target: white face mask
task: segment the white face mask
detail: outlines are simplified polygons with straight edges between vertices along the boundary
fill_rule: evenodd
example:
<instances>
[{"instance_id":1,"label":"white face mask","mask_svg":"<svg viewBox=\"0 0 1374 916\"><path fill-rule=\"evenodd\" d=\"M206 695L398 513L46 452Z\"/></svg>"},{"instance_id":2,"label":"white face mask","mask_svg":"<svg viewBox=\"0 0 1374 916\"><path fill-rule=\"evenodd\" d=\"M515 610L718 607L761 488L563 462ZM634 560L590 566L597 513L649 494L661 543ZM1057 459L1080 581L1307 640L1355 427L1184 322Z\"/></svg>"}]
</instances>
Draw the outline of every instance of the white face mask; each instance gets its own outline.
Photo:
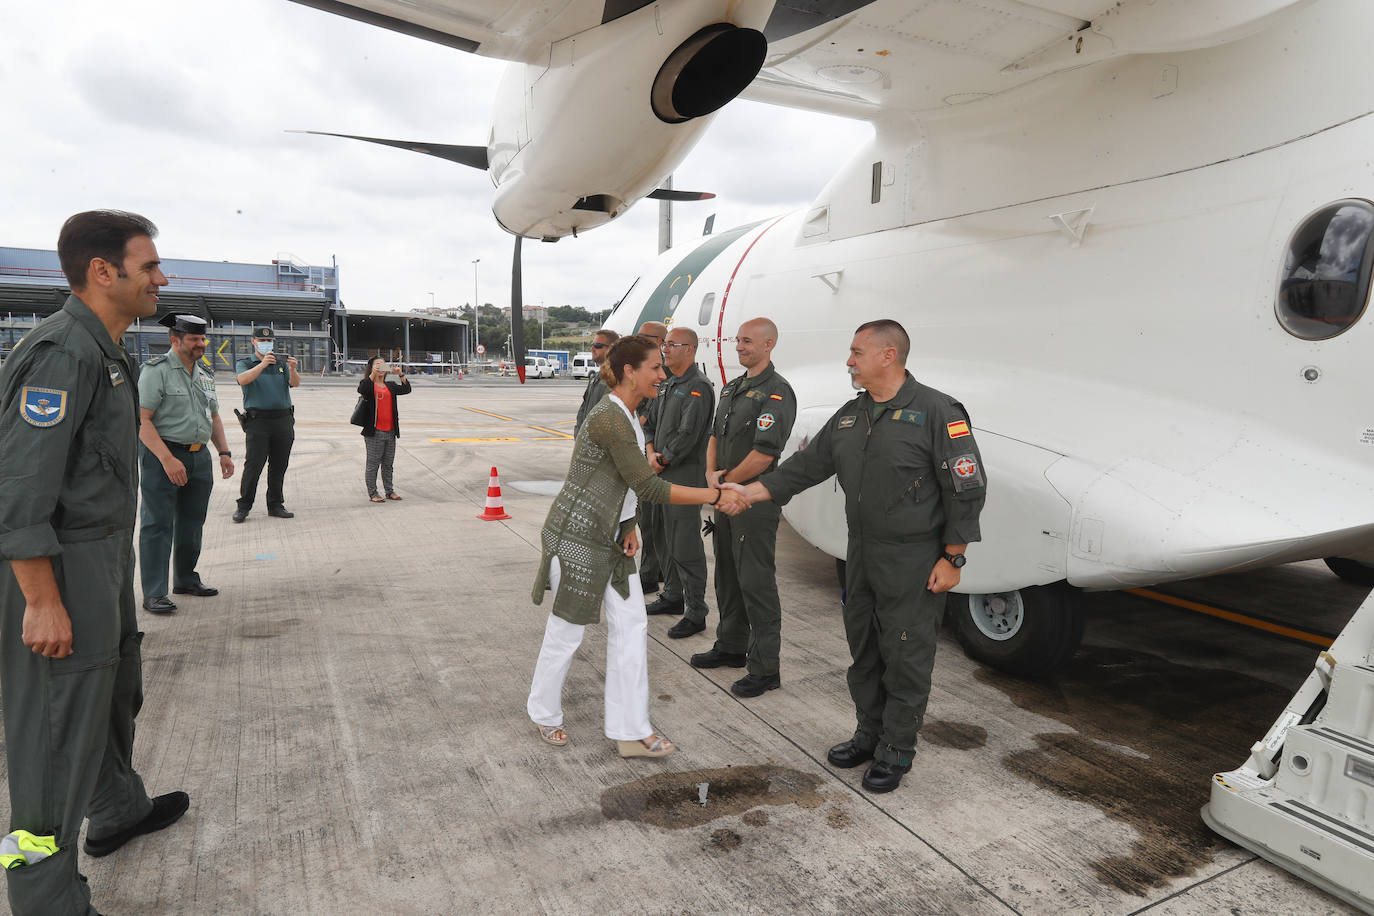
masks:
<instances>
[{"instance_id":1,"label":"white face mask","mask_svg":"<svg viewBox=\"0 0 1374 916\"><path fill-rule=\"evenodd\" d=\"M272 352L275 344L271 341L259 341L254 343L258 353L265 355Z\"/></svg>"}]
</instances>

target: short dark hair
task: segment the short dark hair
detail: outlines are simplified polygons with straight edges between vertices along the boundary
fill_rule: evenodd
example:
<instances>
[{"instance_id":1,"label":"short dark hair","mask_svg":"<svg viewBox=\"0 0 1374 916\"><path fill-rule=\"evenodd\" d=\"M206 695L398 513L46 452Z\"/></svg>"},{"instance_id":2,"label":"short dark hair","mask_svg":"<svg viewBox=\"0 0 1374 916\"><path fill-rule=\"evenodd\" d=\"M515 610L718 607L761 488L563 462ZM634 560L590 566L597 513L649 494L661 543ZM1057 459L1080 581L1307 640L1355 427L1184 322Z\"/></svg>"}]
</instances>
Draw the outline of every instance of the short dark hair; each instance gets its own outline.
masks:
<instances>
[{"instance_id":1,"label":"short dark hair","mask_svg":"<svg viewBox=\"0 0 1374 916\"><path fill-rule=\"evenodd\" d=\"M116 210L94 210L78 213L68 218L60 231L57 247L61 268L73 291L85 289L88 269L91 260L98 258L114 264L122 271L127 241L142 236L156 238L158 230L150 220L137 214Z\"/></svg>"},{"instance_id":2,"label":"short dark hair","mask_svg":"<svg viewBox=\"0 0 1374 916\"><path fill-rule=\"evenodd\" d=\"M855 331L855 335L869 330L886 346L894 347L897 351L898 363L904 366L907 360L910 350L910 338L901 324L894 320L888 319L880 319L861 324Z\"/></svg>"},{"instance_id":3,"label":"short dark hair","mask_svg":"<svg viewBox=\"0 0 1374 916\"><path fill-rule=\"evenodd\" d=\"M608 388L613 388L623 380L626 367L638 367L645 359L651 355L661 359L657 342L653 338L639 335L630 335L619 339L611 347L600 371L601 378Z\"/></svg>"}]
</instances>

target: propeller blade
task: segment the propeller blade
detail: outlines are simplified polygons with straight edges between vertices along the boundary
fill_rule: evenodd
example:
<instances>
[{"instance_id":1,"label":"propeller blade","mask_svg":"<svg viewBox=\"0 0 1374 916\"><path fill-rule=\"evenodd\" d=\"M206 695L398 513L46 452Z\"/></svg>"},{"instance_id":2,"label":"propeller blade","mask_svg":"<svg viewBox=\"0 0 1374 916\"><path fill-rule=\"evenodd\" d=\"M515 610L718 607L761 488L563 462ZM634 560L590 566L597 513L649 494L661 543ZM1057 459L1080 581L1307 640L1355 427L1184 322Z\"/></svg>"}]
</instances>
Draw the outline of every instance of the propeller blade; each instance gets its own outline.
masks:
<instances>
[{"instance_id":1,"label":"propeller blade","mask_svg":"<svg viewBox=\"0 0 1374 916\"><path fill-rule=\"evenodd\" d=\"M716 197L715 193L680 190L676 190L669 188L659 188L645 196L650 199L678 202L694 202L712 199Z\"/></svg>"},{"instance_id":2,"label":"propeller blade","mask_svg":"<svg viewBox=\"0 0 1374 916\"><path fill-rule=\"evenodd\" d=\"M526 375L525 360L525 349L523 337L523 298L521 264L521 251L522 237L516 234L512 267L511 290L511 331L512 353L520 383L524 384Z\"/></svg>"},{"instance_id":3,"label":"propeller blade","mask_svg":"<svg viewBox=\"0 0 1374 916\"><path fill-rule=\"evenodd\" d=\"M487 148L483 146L474 146L428 143L416 141L384 139L357 135L307 130L289 130L286 132L353 139L433 156L484 171L488 168Z\"/></svg>"}]
</instances>

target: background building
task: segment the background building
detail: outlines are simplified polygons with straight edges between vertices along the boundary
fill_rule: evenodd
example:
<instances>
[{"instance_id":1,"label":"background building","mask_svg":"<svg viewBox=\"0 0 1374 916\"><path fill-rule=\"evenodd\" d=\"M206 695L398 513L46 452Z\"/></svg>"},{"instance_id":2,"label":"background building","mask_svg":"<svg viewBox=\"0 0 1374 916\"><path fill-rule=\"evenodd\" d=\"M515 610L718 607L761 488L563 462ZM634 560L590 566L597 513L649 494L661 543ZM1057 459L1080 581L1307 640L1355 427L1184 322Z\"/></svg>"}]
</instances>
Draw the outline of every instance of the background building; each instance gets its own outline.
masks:
<instances>
[{"instance_id":1,"label":"background building","mask_svg":"<svg viewBox=\"0 0 1374 916\"><path fill-rule=\"evenodd\" d=\"M466 321L396 312L347 310L339 299L338 266L311 266L284 253L266 265L217 261L164 259L162 267L170 282L159 295L158 316L136 322L125 335L125 344L140 363L168 349L167 332L155 320L168 313L195 314L211 324L206 357L216 371L232 371L237 358L251 355L251 328L265 325L274 328L278 350L297 357L302 373L356 371L371 354L436 371L452 371L467 348ZM0 361L39 320L60 309L70 292L55 251L0 247Z\"/></svg>"}]
</instances>

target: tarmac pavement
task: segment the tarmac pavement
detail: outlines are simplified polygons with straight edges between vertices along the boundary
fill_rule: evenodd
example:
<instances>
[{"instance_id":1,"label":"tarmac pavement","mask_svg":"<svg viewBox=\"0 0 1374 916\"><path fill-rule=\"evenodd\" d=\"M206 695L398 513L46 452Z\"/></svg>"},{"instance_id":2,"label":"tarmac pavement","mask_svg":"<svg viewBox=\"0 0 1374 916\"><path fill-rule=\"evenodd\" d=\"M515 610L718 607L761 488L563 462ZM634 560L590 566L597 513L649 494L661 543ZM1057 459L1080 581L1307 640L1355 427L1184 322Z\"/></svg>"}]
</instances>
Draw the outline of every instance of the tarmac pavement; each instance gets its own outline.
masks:
<instances>
[{"instance_id":1,"label":"tarmac pavement","mask_svg":"<svg viewBox=\"0 0 1374 916\"><path fill-rule=\"evenodd\" d=\"M897 792L875 796L858 788L863 769L837 770L825 763L826 748L849 737L853 727L834 561L782 526L778 570L784 604L782 688L745 701L728 692L739 669L696 670L685 659L713 644L714 598L706 632L681 641L665 637L676 617L650 617L651 719L680 749L666 760L622 760L601 733L605 626L590 627L564 692L569 747L541 743L523 706L549 606L530 603L540 525L566 470L582 383L419 380L401 401L395 484L404 501L370 504L363 485L364 443L346 420L355 396L347 386L308 379L297 393L297 438L285 492L294 520L269 519L260 500L245 524L231 524L238 479L216 482L199 571L222 594L203 600L179 595L173 617L142 613L145 697L134 758L152 794L185 788L193 802L182 822L83 866L101 912L121 914L480 913L1348 913L1346 906L1208 832L1198 817L1213 772L1238 766L1308 671L1316 651L1121 594L1087 596L1093 610L1086 647L1063 673L1043 683L1007 678L968 660L948 635L940 644L930 708L912 771ZM1232 602L1251 601L1258 580L1294 613L1306 595L1341 622L1365 595L1308 564L1242 582L1204 584ZM480 521L490 467L498 467L509 522ZM221 410L231 419L239 390L220 373ZM236 460L243 456L242 432L227 423Z\"/></svg>"}]
</instances>

